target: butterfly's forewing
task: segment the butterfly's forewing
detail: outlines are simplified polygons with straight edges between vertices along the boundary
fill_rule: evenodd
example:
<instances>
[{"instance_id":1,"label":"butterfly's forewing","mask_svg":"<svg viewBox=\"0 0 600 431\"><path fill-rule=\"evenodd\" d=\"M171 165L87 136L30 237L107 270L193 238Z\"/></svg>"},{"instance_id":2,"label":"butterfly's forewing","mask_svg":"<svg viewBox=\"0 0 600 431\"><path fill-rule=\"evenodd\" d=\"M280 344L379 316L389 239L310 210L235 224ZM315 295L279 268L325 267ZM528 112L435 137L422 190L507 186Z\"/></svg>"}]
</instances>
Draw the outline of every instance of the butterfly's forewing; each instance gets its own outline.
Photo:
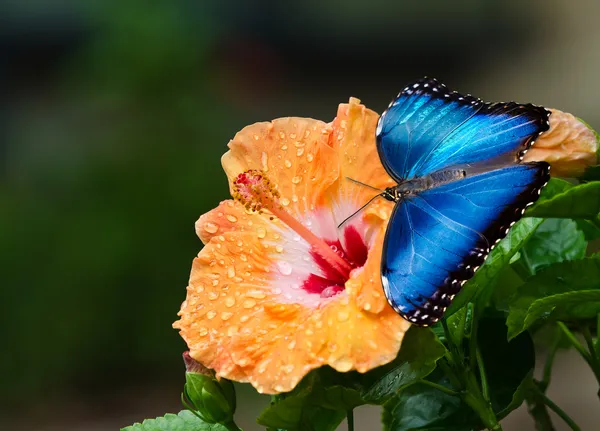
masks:
<instances>
[{"instance_id":1,"label":"butterfly's forewing","mask_svg":"<svg viewBox=\"0 0 600 431\"><path fill-rule=\"evenodd\" d=\"M528 104L505 103L489 104L471 96L464 96L450 90L444 85L433 79L425 78L405 88L382 115L377 126L377 146L383 165L391 176L398 181L426 175L451 167L472 164L484 164L506 155L516 163L537 136L548 128L549 111L544 108Z\"/></svg>"},{"instance_id":2,"label":"butterfly's forewing","mask_svg":"<svg viewBox=\"0 0 600 431\"><path fill-rule=\"evenodd\" d=\"M382 258L382 279L385 293L392 307L405 318L417 324L428 325L439 319L465 280L469 279L482 263L496 241L505 236L513 222L520 218L526 206L536 200L542 187L547 183L549 176L549 165L543 162L517 165L469 177L428 190L399 202L393 212L387 229Z\"/></svg>"}]
</instances>

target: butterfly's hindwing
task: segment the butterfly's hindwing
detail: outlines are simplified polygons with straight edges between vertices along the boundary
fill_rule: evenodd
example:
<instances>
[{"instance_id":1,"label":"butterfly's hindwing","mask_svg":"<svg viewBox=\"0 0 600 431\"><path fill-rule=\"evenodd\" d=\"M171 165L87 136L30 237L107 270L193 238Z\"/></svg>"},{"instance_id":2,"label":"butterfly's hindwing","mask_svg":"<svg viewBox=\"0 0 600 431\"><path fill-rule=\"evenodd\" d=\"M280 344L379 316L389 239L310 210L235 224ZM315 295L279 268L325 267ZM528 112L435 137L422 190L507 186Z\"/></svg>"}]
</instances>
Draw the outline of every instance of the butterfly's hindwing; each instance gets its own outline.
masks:
<instances>
[{"instance_id":1,"label":"butterfly's hindwing","mask_svg":"<svg viewBox=\"0 0 600 431\"><path fill-rule=\"evenodd\" d=\"M394 309L409 321L421 325L428 325L437 321L442 315L462 286L482 264L495 243L506 235L510 226L520 219L526 207L538 198L539 192L549 179L549 165L543 162L517 165L473 176L424 191L399 202L394 210L387 229L382 258L382 279L386 296Z\"/></svg>"}]
</instances>

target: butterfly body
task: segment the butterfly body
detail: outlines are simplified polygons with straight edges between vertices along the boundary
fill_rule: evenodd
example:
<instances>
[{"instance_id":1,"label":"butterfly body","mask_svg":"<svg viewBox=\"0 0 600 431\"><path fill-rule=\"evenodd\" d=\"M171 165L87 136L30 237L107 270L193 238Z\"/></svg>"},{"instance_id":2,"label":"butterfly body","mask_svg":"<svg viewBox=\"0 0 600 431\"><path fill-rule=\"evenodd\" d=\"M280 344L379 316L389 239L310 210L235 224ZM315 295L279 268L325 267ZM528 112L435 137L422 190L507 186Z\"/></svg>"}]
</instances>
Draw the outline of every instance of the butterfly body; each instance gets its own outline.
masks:
<instances>
[{"instance_id":1,"label":"butterfly body","mask_svg":"<svg viewBox=\"0 0 600 431\"><path fill-rule=\"evenodd\" d=\"M377 128L377 146L382 163L397 185L386 189L381 196L396 203L387 228L381 267L382 282L388 302L402 316L413 323L425 326L438 321L462 286L483 263L492 248L521 216L527 206L534 202L548 179L549 166L545 163L521 163L522 157L538 135L548 129L548 111L541 107L513 103L487 104L473 97L451 92L436 80L423 79L404 89L381 116Z\"/></svg>"}]
</instances>

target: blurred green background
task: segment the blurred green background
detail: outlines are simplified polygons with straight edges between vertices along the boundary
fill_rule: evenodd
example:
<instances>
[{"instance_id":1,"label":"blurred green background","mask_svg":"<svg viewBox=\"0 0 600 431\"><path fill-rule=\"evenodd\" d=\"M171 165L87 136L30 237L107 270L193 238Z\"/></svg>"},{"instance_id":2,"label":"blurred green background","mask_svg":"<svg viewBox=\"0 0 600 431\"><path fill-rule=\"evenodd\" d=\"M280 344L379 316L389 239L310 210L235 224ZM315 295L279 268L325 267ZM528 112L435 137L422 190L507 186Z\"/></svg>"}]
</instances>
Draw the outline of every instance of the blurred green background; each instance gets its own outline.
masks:
<instances>
[{"instance_id":1,"label":"blurred green background","mask_svg":"<svg viewBox=\"0 0 600 431\"><path fill-rule=\"evenodd\" d=\"M354 95L379 113L407 82L425 75L437 77L453 88L491 100L530 101L572 112L600 129L600 31L598 2L561 0L524 2L444 1L415 2L311 0L301 2L177 0L154 1L0 0L0 229L1 307L0 428L10 430L108 430L177 409L184 376L180 354L186 347L171 326L184 295L191 261L202 245L193 232L195 219L229 195L219 161L229 139L245 125L282 116L307 116L331 121L339 104ZM262 400L243 387L240 424L249 429ZM357 422L377 419L377 415L367 411Z\"/></svg>"}]
</instances>

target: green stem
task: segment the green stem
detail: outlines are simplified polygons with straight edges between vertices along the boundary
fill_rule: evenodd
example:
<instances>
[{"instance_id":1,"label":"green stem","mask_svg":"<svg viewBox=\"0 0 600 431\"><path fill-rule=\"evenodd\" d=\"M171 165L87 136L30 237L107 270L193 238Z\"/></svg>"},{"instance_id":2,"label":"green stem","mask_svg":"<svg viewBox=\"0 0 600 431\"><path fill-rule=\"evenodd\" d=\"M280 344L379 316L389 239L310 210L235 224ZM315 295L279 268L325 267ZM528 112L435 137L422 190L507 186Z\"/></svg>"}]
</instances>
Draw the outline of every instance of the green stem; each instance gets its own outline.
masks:
<instances>
[{"instance_id":1,"label":"green stem","mask_svg":"<svg viewBox=\"0 0 600 431\"><path fill-rule=\"evenodd\" d=\"M590 359L591 364L590 365L600 386L600 361L596 353L591 333L588 326L581 327L581 332L583 335L587 345L589 351ZM600 398L600 388L597 393Z\"/></svg>"},{"instance_id":2,"label":"green stem","mask_svg":"<svg viewBox=\"0 0 600 431\"><path fill-rule=\"evenodd\" d=\"M477 308L473 303L472 312L472 321L470 337L469 342L469 346L470 354L469 352L470 366L470 370L474 370L476 367L477 357L477 353L476 353L478 341L477 339L478 329L478 324L479 320L477 314Z\"/></svg>"},{"instance_id":3,"label":"green stem","mask_svg":"<svg viewBox=\"0 0 600 431\"><path fill-rule=\"evenodd\" d=\"M596 227L600 229L600 218L596 217L593 218L589 220L595 227Z\"/></svg>"},{"instance_id":4,"label":"green stem","mask_svg":"<svg viewBox=\"0 0 600 431\"><path fill-rule=\"evenodd\" d=\"M543 381L539 382L540 388L544 393L550 384L551 380L551 374L554 360L562 339L562 333L559 333L555 339L548 353L544 367L543 372Z\"/></svg>"},{"instance_id":5,"label":"green stem","mask_svg":"<svg viewBox=\"0 0 600 431\"><path fill-rule=\"evenodd\" d=\"M555 429L543 399L539 396L539 392L531 389L526 396L526 400L528 411L534 421L536 431L555 431ZM538 385L540 384L533 379L532 385Z\"/></svg>"},{"instance_id":6,"label":"green stem","mask_svg":"<svg viewBox=\"0 0 600 431\"><path fill-rule=\"evenodd\" d=\"M447 394L453 396L460 396L461 394L442 385L426 380L421 380L420 383L429 386Z\"/></svg>"},{"instance_id":7,"label":"green stem","mask_svg":"<svg viewBox=\"0 0 600 431\"><path fill-rule=\"evenodd\" d=\"M230 431L242 431L242 429L238 427L235 423L236 422L230 421L232 422L224 423L223 426Z\"/></svg>"},{"instance_id":8,"label":"green stem","mask_svg":"<svg viewBox=\"0 0 600 431\"><path fill-rule=\"evenodd\" d=\"M483 399L483 398L475 380L474 384L469 385L463 397L464 402L470 406L477 414L486 428L493 431L502 431L502 427L498 421L494 412L493 411L489 402Z\"/></svg>"},{"instance_id":9,"label":"green stem","mask_svg":"<svg viewBox=\"0 0 600 431\"><path fill-rule=\"evenodd\" d=\"M448 327L446 319L442 319L441 322L449 348L451 355L452 361L450 362L456 365L456 366L460 366L462 364L462 360L460 356L458 348L454 340Z\"/></svg>"},{"instance_id":10,"label":"green stem","mask_svg":"<svg viewBox=\"0 0 600 431\"><path fill-rule=\"evenodd\" d=\"M591 358L597 362L597 358L595 352L592 336L590 332L589 327L586 326L581 329L581 333L582 333L586 342Z\"/></svg>"},{"instance_id":11,"label":"green stem","mask_svg":"<svg viewBox=\"0 0 600 431\"><path fill-rule=\"evenodd\" d=\"M354 421L353 410L351 409L347 411L347 425L348 431L354 431Z\"/></svg>"},{"instance_id":12,"label":"green stem","mask_svg":"<svg viewBox=\"0 0 600 431\"><path fill-rule=\"evenodd\" d=\"M482 394L485 400L488 401L490 400L489 393L487 378L485 370L485 366L483 360L479 347L476 347L476 356L477 362L479 369L480 378L481 382Z\"/></svg>"},{"instance_id":13,"label":"green stem","mask_svg":"<svg viewBox=\"0 0 600 431\"><path fill-rule=\"evenodd\" d=\"M574 431L581 431L581 429L574 421L570 416L559 407L542 392L537 385L534 385L534 389L537 395L544 403L546 405L553 411Z\"/></svg>"},{"instance_id":14,"label":"green stem","mask_svg":"<svg viewBox=\"0 0 600 431\"><path fill-rule=\"evenodd\" d=\"M573 346L580 354L583 358L593 370L592 360L589 354L577 339L575 336L567 327L563 322L557 322L558 326L562 331L569 341Z\"/></svg>"},{"instance_id":15,"label":"green stem","mask_svg":"<svg viewBox=\"0 0 600 431\"><path fill-rule=\"evenodd\" d=\"M447 378L449 379L451 384L455 387L460 388L464 388L464 386L452 367L448 364L449 360L446 357L439 359L438 364L444 373Z\"/></svg>"}]
</instances>

